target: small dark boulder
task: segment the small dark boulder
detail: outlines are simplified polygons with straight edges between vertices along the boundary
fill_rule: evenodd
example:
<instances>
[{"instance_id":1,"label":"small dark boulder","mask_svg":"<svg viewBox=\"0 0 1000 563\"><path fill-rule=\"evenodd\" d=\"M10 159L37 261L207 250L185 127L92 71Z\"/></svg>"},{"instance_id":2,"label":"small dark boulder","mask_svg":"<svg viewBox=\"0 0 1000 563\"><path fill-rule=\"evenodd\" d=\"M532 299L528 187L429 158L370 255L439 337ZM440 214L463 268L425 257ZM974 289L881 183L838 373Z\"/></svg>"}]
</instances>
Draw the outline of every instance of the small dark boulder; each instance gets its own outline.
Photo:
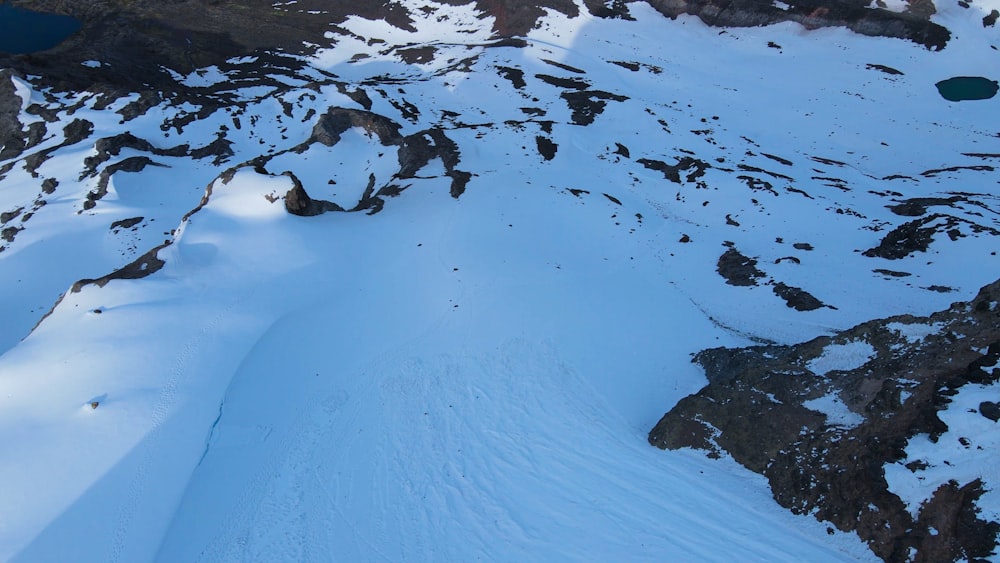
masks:
<instances>
[{"instance_id":1,"label":"small dark boulder","mask_svg":"<svg viewBox=\"0 0 1000 563\"><path fill-rule=\"evenodd\" d=\"M979 412L985 417L995 422L1000 421L1000 404L989 401L984 401L979 406Z\"/></svg>"}]
</instances>

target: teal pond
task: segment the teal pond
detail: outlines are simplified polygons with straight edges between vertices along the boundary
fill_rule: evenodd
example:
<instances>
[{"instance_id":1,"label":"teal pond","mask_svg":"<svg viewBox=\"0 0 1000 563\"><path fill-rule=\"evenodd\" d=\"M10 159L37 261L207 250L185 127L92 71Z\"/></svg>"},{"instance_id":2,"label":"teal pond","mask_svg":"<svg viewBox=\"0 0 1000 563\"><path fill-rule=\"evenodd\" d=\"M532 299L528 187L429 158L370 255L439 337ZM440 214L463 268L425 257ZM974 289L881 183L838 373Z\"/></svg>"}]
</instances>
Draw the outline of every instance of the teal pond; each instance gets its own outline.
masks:
<instances>
[{"instance_id":1,"label":"teal pond","mask_svg":"<svg viewBox=\"0 0 1000 563\"><path fill-rule=\"evenodd\" d=\"M981 77L956 77L938 82L936 86L942 97L950 101L983 100L993 98L998 91L998 83L996 81Z\"/></svg>"}]
</instances>

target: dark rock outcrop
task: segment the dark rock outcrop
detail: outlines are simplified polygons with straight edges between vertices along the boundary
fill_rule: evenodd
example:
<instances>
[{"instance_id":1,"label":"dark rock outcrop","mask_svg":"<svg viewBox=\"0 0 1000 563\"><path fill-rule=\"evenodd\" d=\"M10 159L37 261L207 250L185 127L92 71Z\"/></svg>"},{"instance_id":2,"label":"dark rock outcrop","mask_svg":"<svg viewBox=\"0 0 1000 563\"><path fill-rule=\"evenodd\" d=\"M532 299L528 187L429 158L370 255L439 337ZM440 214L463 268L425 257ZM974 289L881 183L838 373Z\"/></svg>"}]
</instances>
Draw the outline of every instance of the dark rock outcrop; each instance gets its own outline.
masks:
<instances>
[{"instance_id":1,"label":"dark rock outcrop","mask_svg":"<svg viewBox=\"0 0 1000 563\"><path fill-rule=\"evenodd\" d=\"M592 124L596 118L603 112L607 105L607 101L626 101L628 97L599 90L564 91L560 96L566 101L568 106L572 110L571 118L574 124L586 126Z\"/></svg>"},{"instance_id":2,"label":"dark rock outcrop","mask_svg":"<svg viewBox=\"0 0 1000 563\"><path fill-rule=\"evenodd\" d=\"M97 187L88 193L83 204L83 210L90 210L96 206L96 202L103 198L107 193L109 184L111 179L114 174L120 172L133 173L140 172L148 166L165 166L144 156L133 156L107 166L102 170L98 178Z\"/></svg>"},{"instance_id":3,"label":"dark rock outcrop","mask_svg":"<svg viewBox=\"0 0 1000 563\"><path fill-rule=\"evenodd\" d=\"M788 307L793 308L799 311L810 311L818 309L825 306L824 303L803 289L779 282L774 284L773 290L776 295L785 301Z\"/></svg>"},{"instance_id":4,"label":"dark rock outcrop","mask_svg":"<svg viewBox=\"0 0 1000 563\"><path fill-rule=\"evenodd\" d=\"M295 149L299 152L306 150L312 143L318 143L330 147L336 145L340 140L342 134L352 128L357 127L378 138L381 145L399 145L402 141L402 137L399 133L401 126L390 119L378 114L368 111L337 107L330 107L317 121L308 140Z\"/></svg>"},{"instance_id":5,"label":"dark rock outcrop","mask_svg":"<svg viewBox=\"0 0 1000 563\"><path fill-rule=\"evenodd\" d=\"M406 136L400 134L401 125L386 117L369 111L338 107L331 107L316 121L309 139L292 150L303 152L314 143L332 147L338 143L345 132L352 128L359 128L378 139L383 146L396 146L399 169L393 179L410 179L415 177L418 171L435 158L440 159L445 169L445 175L452 180L450 191L451 197L458 198L464 191L473 174L457 169L460 162L460 152L456 143L446 136L441 128L435 127ZM380 201L381 190L367 195Z\"/></svg>"},{"instance_id":6,"label":"dark rock outcrop","mask_svg":"<svg viewBox=\"0 0 1000 563\"><path fill-rule=\"evenodd\" d=\"M0 160L16 157L24 150L27 144L27 133L19 119L22 102L21 98L17 95L13 81L14 73L8 69L0 69Z\"/></svg>"},{"instance_id":7,"label":"dark rock outcrop","mask_svg":"<svg viewBox=\"0 0 1000 563\"><path fill-rule=\"evenodd\" d=\"M291 214L299 216L314 216L322 214L329 211L345 211L342 207L332 202L312 199L305 190L300 180L292 173L287 171L283 174L291 179L293 186L285 195L284 201L286 210Z\"/></svg>"},{"instance_id":8,"label":"dark rock outcrop","mask_svg":"<svg viewBox=\"0 0 1000 563\"><path fill-rule=\"evenodd\" d=\"M676 183L681 183L680 171L689 171L684 179L688 182L692 182L704 175L706 170L712 166L703 160L688 156L683 156L678 158L676 164L670 165L662 161L653 159L641 158L636 161L648 169L659 171L663 174L665 179L669 180Z\"/></svg>"},{"instance_id":9,"label":"dark rock outcrop","mask_svg":"<svg viewBox=\"0 0 1000 563\"><path fill-rule=\"evenodd\" d=\"M648 0L649 4L667 17L674 18L682 14L695 15L710 26L751 27L763 26L785 21L798 22L809 30L824 27L845 27L862 35L891 37L911 40L934 50L939 50L945 47L951 36L947 29L928 20L935 10L932 2L924 2L925 9L921 12L918 2L912 2L908 11L900 13L878 8L868 8L868 2L860 0L835 2L827 2L812 0L789 0L787 9L783 9L766 0Z\"/></svg>"},{"instance_id":10,"label":"dark rock outcrop","mask_svg":"<svg viewBox=\"0 0 1000 563\"><path fill-rule=\"evenodd\" d=\"M972 233L984 233L995 236L1000 236L1000 230L962 218L944 214L923 215L918 219L905 223L891 230L876 247L866 250L862 255L870 257L879 257L892 260L905 258L916 252L926 252L937 233L946 233L953 241L965 236L960 227L964 227ZM925 201L916 203L903 204L902 214L923 213L929 203ZM959 200L942 200L950 203ZM933 205L947 205L939 202Z\"/></svg>"},{"instance_id":11,"label":"dark rock outcrop","mask_svg":"<svg viewBox=\"0 0 1000 563\"><path fill-rule=\"evenodd\" d=\"M87 285L95 285L102 288L111 281L125 279L140 279L148 276L160 270L167 263L158 257L158 252L170 245L171 241L167 241L162 244L150 250L131 263L111 273L99 278L78 280L71 288L71 292L78 293Z\"/></svg>"},{"instance_id":12,"label":"dark rock outcrop","mask_svg":"<svg viewBox=\"0 0 1000 563\"><path fill-rule=\"evenodd\" d=\"M730 248L720 256L717 265L717 271L725 279L727 284L738 286L753 286L758 285L758 279L765 277L765 273L756 268L757 261L742 254L734 248Z\"/></svg>"},{"instance_id":13,"label":"dark rock outcrop","mask_svg":"<svg viewBox=\"0 0 1000 563\"><path fill-rule=\"evenodd\" d=\"M854 531L885 561L949 561L986 557L995 549L1000 523L981 520L975 502L984 491L981 480L942 484L912 517L905 503L889 489L883 470L886 464L906 461L905 447L910 438L926 433L933 442L949 429L936 413L947 407L951 397L966 383L994 384L1000 379L1000 281L984 287L972 301L956 303L948 309L925 318L903 316L868 322L831 337L822 337L794 346L759 346L741 349L716 348L698 353L693 360L702 366L710 383L696 394L681 400L649 433L649 443L661 448L699 447L716 456L725 451L744 466L767 477L777 503L797 513L811 513L845 531ZM926 463L915 461L905 466L916 473L927 468ZM983 416L996 414L992 405L980 406ZM846 352L850 360L829 361Z\"/></svg>"}]
</instances>

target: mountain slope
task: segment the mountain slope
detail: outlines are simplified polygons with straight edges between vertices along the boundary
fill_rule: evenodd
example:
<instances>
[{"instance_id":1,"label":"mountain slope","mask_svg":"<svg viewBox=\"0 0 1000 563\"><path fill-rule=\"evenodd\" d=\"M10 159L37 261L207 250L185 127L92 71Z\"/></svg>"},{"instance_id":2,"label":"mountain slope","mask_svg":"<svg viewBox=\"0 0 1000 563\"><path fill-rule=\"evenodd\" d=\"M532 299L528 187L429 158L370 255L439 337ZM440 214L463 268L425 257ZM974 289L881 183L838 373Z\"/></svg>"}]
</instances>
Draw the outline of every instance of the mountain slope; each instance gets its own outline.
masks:
<instances>
[{"instance_id":1,"label":"mountain slope","mask_svg":"<svg viewBox=\"0 0 1000 563\"><path fill-rule=\"evenodd\" d=\"M992 5L940 6L933 20L953 33L940 52L902 39L860 36L839 28L806 31L796 23L720 31L689 15L671 21L644 3L628 4L628 19L595 18L583 5L547 10L516 39L496 35L504 23L470 5L405 3L406 22L381 14L315 15L337 24L309 50L222 58L199 70L170 67L150 85L68 93L22 71L4 74L0 107L13 108L19 148L0 154L0 210L4 211L1 296L6 317L0 333L0 426L11 439L0 468L7 506L0 517L0 556L13 559L160 560L467 559L689 559L834 560L872 557L858 538L783 512L771 499L766 482L732 463L648 448L644 435L666 409L705 384L689 356L704 348L766 342L787 343L848 328L871 317L939 310L996 278L998 136L989 123L995 101L947 103L933 87L942 78L988 73L998 38L981 21ZM113 59L81 66L119 72Z\"/></svg>"}]
</instances>

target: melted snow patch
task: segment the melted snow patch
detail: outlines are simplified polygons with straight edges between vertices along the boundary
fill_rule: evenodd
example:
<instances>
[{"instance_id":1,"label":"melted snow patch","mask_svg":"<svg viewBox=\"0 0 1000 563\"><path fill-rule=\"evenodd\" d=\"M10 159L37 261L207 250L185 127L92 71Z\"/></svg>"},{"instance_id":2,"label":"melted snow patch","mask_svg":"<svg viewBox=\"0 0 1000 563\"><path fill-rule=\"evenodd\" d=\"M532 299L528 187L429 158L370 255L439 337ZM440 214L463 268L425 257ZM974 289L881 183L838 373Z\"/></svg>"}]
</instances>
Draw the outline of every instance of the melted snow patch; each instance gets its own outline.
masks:
<instances>
[{"instance_id":1,"label":"melted snow patch","mask_svg":"<svg viewBox=\"0 0 1000 563\"><path fill-rule=\"evenodd\" d=\"M856 341L843 344L833 344L826 346L822 354L807 363L807 368L819 376L826 376L830 371L850 370L857 369L872 359L876 353L874 349L867 341Z\"/></svg>"},{"instance_id":2,"label":"melted snow patch","mask_svg":"<svg viewBox=\"0 0 1000 563\"><path fill-rule=\"evenodd\" d=\"M873 0L868 6L869 8L874 9L880 8L894 12L901 13L907 10L909 4L904 0L887 0L880 2L877 0Z\"/></svg>"},{"instance_id":3,"label":"melted snow patch","mask_svg":"<svg viewBox=\"0 0 1000 563\"><path fill-rule=\"evenodd\" d=\"M890 490L906 503L911 514L915 515L919 507L942 485L953 479L962 486L976 479L982 479L986 492L977 503L981 510L980 519L1000 521L1000 490L996 489L1000 481L1000 467L995 463L994 453L1000 446L1000 434L998 424L980 414L979 406L982 401L997 401L1000 397L1000 384L986 385L969 384L961 388L947 408L938 414L949 428L935 443L925 434L912 437L906 448L906 459L884 466L884 474ZM916 460L928 466L924 469L910 470L905 465Z\"/></svg>"},{"instance_id":4,"label":"melted snow patch","mask_svg":"<svg viewBox=\"0 0 1000 563\"><path fill-rule=\"evenodd\" d=\"M828 423L848 427L854 427L865 421L862 415L852 412L836 393L830 393L819 398L804 402L803 404L806 408L823 413L827 416Z\"/></svg>"},{"instance_id":5,"label":"melted snow patch","mask_svg":"<svg viewBox=\"0 0 1000 563\"><path fill-rule=\"evenodd\" d=\"M189 74L179 81L188 86L195 87L207 87L229 80L228 76L214 65L205 68L199 69Z\"/></svg>"},{"instance_id":6,"label":"melted snow patch","mask_svg":"<svg viewBox=\"0 0 1000 563\"><path fill-rule=\"evenodd\" d=\"M904 338L911 344L915 344L921 341L929 335L937 333L943 327L943 323L888 323L886 328Z\"/></svg>"}]
</instances>

